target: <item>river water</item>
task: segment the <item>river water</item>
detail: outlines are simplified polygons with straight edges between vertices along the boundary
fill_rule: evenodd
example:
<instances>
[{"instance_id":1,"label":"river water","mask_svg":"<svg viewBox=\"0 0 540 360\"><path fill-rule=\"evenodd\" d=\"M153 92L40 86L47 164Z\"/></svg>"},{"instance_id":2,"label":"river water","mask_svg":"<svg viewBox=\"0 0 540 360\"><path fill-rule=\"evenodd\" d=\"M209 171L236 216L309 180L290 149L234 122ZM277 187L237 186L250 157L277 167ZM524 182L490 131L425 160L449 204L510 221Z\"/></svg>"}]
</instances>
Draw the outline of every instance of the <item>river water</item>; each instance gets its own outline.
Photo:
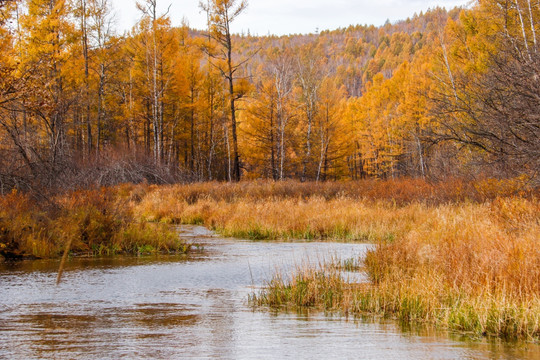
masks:
<instances>
[{"instance_id":1,"label":"river water","mask_svg":"<svg viewBox=\"0 0 540 360\"><path fill-rule=\"evenodd\" d=\"M252 242L218 238L201 227L183 227L183 237L204 246L204 250L193 255L139 258L73 259L68 264L61 285L55 286L58 261L37 261L14 264L0 264L0 359L150 359L210 358L233 359L540 359L540 347L482 341L465 341L448 334L426 330L403 330L393 321L358 320L315 313L277 313L249 308L247 295L258 289L277 271L284 271L305 262L319 262L331 256L347 259L364 254L369 245L332 243L282 243ZM363 275L345 274L361 281Z\"/></svg>"}]
</instances>

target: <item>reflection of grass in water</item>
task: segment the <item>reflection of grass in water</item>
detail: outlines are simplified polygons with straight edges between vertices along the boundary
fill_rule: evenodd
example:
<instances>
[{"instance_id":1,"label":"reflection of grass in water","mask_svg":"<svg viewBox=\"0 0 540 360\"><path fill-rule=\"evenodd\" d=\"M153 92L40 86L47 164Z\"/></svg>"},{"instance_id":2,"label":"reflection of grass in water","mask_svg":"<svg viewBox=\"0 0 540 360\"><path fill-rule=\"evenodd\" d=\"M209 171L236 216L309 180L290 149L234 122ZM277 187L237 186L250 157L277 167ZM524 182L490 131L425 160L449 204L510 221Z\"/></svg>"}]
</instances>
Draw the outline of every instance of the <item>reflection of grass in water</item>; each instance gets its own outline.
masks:
<instances>
[{"instance_id":1,"label":"reflection of grass in water","mask_svg":"<svg viewBox=\"0 0 540 360\"><path fill-rule=\"evenodd\" d=\"M363 260L357 257L354 257L350 258L341 260L337 258L333 258L331 261L330 266L334 267L338 270L353 272L357 271L364 270L364 264Z\"/></svg>"}]
</instances>

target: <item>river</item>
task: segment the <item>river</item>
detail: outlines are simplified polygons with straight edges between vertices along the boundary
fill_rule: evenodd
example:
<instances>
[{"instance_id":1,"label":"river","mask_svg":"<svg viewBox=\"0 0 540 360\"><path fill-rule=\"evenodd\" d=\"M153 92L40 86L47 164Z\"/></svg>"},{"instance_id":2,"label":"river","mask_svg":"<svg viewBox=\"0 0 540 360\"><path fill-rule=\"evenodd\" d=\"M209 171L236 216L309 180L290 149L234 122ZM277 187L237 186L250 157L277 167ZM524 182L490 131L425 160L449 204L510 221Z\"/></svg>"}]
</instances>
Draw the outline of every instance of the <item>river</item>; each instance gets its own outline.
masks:
<instances>
[{"instance_id":1,"label":"river","mask_svg":"<svg viewBox=\"0 0 540 360\"><path fill-rule=\"evenodd\" d=\"M358 320L315 313L278 313L252 309L247 302L247 295L258 289L277 271L284 271L304 262L318 262L330 256L347 259L364 254L370 245L358 244L302 242L289 243L255 242L218 238L201 227L182 227L182 234L188 240L202 245L204 250L188 256L160 256L133 258L72 259L67 265L62 284L55 286L58 261L34 261L0 265L0 359L164 359L199 358L244 359L540 359L540 347L483 341L466 341L455 336L426 329L404 330L394 321ZM361 281L363 275L345 274Z\"/></svg>"}]
</instances>

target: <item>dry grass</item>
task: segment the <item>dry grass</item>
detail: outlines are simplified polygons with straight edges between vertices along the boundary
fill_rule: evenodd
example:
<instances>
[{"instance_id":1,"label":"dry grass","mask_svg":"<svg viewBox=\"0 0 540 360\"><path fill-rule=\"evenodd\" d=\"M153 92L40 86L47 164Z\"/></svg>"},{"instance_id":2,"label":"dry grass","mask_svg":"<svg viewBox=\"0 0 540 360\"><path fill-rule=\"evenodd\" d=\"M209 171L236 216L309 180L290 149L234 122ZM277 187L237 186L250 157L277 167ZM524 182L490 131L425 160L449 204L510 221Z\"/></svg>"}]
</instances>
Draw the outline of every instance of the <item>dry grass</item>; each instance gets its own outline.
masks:
<instances>
[{"instance_id":1,"label":"dry grass","mask_svg":"<svg viewBox=\"0 0 540 360\"><path fill-rule=\"evenodd\" d=\"M0 255L8 259L27 258L52 258L60 256L66 244L72 239L72 253L94 255L109 255L122 253L185 252L189 248L180 241L177 234L165 224L152 224L139 220L134 216L128 201L122 198L116 189L103 189L76 192L59 196L47 204L39 203L33 200L27 195L14 192L9 195L0 198Z\"/></svg>"},{"instance_id":2,"label":"dry grass","mask_svg":"<svg viewBox=\"0 0 540 360\"><path fill-rule=\"evenodd\" d=\"M353 287L345 282L339 271L335 267L320 265L316 267L298 267L293 277L290 281L284 280L283 274L278 274L267 284L267 288L258 294L252 294L249 299L252 304L259 306L268 306L276 308L293 306L294 307L317 307L326 310L334 310L347 311L351 303L350 299L351 291Z\"/></svg>"},{"instance_id":3,"label":"dry grass","mask_svg":"<svg viewBox=\"0 0 540 360\"><path fill-rule=\"evenodd\" d=\"M258 182L220 185L215 183L184 186L138 188L133 210L140 216L155 221L204 224L217 230L224 235L258 240L275 239L313 239L370 241L378 245L368 255L364 265L371 283L358 285L349 284L340 277L337 266L299 269L289 282L279 275L268 284L268 289L253 297L253 304L275 306L310 306L359 314L365 313L396 317L405 322L427 322L466 333L537 341L540 337L540 205L536 189L525 190L524 179L497 181L488 179L472 183L454 181L441 184L431 184L418 180L315 184Z\"/></svg>"},{"instance_id":4,"label":"dry grass","mask_svg":"<svg viewBox=\"0 0 540 360\"><path fill-rule=\"evenodd\" d=\"M26 197L15 194L0 199L0 248L16 242L30 254L57 254L68 237L75 237L76 249L96 253L100 248L136 251L147 244L154 249L178 248L178 242L164 229L171 223L202 224L218 230L224 235L258 240L275 239L313 239L370 241L376 244L367 257L364 265L371 282L367 284L349 284L340 277L339 268L349 264L311 269L299 269L291 282L279 276L270 282L268 288L251 299L255 304L274 306L310 306L359 314L365 313L396 317L405 322L427 322L466 333L539 341L540 337L540 205L537 189L524 187L525 178L508 181L485 180L474 183L451 181L440 184L431 184L420 180L374 181L317 184L258 182L227 184L212 183L170 186L123 185L113 189L69 195L57 200L60 210L53 212L39 208ZM352 270L360 265L349 259Z\"/></svg>"},{"instance_id":5,"label":"dry grass","mask_svg":"<svg viewBox=\"0 0 540 360\"><path fill-rule=\"evenodd\" d=\"M393 181L369 181L336 183L262 182L248 182L232 184L207 183L190 185L133 187L125 190L134 200L134 212L142 218L156 222L192 224L203 224L227 236L257 240L316 239L370 241L390 240L402 237L423 224L425 218L432 217L437 208L449 204L476 204L491 200L497 191L506 196L518 193L528 197L535 197L533 190L524 191L523 181L495 182L486 180L475 183L453 181L437 184L431 184L421 180L397 180Z\"/></svg>"},{"instance_id":6,"label":"dry grass","mask_svg":"<svg viewBox=\"0 0 540 360\"><path fill-rule=\"evenodd\" d=\"M345 198L366 201L388 201L398 205L403 205L415 202L420 202L430 205L468 201L481 202L499 197L516 196L531 196L538 192L529 186L527 177L503 181L490 179L468 182L456 179L449 179L444 182L432 183L421 179L377 180L368 180L344 182L337 182L303 183L296 181L275 182L271 181L254 181L235 183L226 183L210 182L185 185L159 186L136 186L126 185L119 187L126 195L136 193L135 197L140 199L149 193L158 198L166 201L161 208L163 214L173 210L178 201L191 205L203 200L218 202L233 203L242 201L247 202L265 202L271 200L303 200L317 198L327 200ZM154 206L151 210L157 210Z\"/></svg>"},{"instance_id":7,"label":"dry grass","mask_svg":"<svg viewBox=\"0 0 540 360\"><path fill-rule=\"evenodd\" d=\"M540 204L538 200L515 197L492 200L481 203L466 203L431 206L412 204L397 209L403 221L413 224L408 229L403 225L393 241L379 241L373 250L369 252L365 262L365 268L370 279L370 284L351 285L342 279L334 266L299 270L292 281L284 281L280 274L271 281L266 289L251 299L255 304L275 307L288 306L315 306L329 310L337 310L357 314L373 314L395 317L405 322L425 322L477 336L494 336L509 339L540 341ZM392 218L387 213L396 210L377 207L381 218ZM333 294L333 302L328 301L327 293Z\"/></svg>"}]
</instances>

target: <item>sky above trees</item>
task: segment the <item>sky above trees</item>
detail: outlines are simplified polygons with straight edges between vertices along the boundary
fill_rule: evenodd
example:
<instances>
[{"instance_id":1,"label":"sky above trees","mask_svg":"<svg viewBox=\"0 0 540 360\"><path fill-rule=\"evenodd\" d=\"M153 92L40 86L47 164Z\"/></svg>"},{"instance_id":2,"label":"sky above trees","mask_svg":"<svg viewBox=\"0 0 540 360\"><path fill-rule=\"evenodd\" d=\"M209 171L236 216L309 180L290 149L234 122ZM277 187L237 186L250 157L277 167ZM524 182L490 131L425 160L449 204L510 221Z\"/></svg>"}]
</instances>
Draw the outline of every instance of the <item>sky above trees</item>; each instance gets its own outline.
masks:
<instances>
[{"instance_id":1,"label":"sky above trees","mask_svg":"<svg viewBox=\"0 0 540 360\"><path fill-rule=\"evenodd\" d=\"M449 8L466 5L471 0L319 0L250 0L247 11L234 24L232 29L236 32L249 32L254 35L265 35L269 33L280 35L298 33L312 33L318 30L334 29L350 25L363 24L383 25L386 20L395 21L403 19L430 8L438 6ZM169 12L173 25L179 25L185 18L191 27L201 29L206 27L206 16L200 12L198 5L199 0L158 0L158 6L164 13L170 5ZM122 32L130 29L140 16L136 9L134 0L113 0L114 5L117 13L116 18L118 29Z\"/></svg>"}]
</instances>

